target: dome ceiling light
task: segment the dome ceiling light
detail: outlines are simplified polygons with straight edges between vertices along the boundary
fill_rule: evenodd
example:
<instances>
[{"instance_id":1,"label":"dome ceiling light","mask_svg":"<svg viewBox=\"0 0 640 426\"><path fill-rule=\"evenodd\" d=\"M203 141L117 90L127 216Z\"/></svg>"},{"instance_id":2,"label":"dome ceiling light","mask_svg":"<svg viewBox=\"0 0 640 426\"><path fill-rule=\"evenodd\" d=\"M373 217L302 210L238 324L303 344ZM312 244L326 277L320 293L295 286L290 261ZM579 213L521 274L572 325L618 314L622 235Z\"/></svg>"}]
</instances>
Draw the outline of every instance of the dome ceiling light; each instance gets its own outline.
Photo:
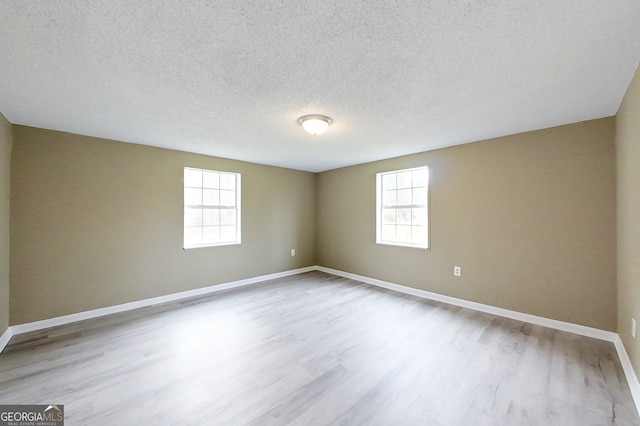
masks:
<instances>
[{"instance_id":1,"label":"dome ceiling light","mask_svg":"<svg viewBox=\"0 0 640 426\"><path fill-rule=\"evenodd\" d=\"M307 132L312 135L319 135L325 132L332 121L330 118L322 115L306 115L299 118L298 121L304 129Z\"/></svg>"}]
</instances>

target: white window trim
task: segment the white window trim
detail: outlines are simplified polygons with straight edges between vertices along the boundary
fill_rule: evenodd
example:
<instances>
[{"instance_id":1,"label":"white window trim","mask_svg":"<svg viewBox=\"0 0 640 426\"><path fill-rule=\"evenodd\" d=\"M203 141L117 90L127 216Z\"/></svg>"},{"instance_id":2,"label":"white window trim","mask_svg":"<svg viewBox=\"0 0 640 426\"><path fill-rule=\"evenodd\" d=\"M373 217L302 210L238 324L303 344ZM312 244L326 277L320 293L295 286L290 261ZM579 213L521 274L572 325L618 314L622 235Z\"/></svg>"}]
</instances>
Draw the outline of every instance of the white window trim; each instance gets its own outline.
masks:
<instances>
[{"instance_id":1,"label":"white window trim","mask_svg":"<svg viewBox=\"0 0 640 426\"><path fill-rule=\"evenodd\" d=\"M241 203L241 174L236 172L230 172L218 170L206 169L191 167L183 167L183 244L183 249L187 250L210 247L228 246L241 244L242 236L241 224L242 220ZM232 174L236 176L236 209L237 213L236 222L236 240L228 242L211 243L193 244L187 245L185 239L186 226L184 216L185 205L184 200L185 183L184 180L184 170L192 170L212 172L219 173Z\"/></svg>"},{"instance_id":2,"label":"white window trim","mask_svg":"<svg viewBox=\"0 0 640 426\"><path fill-rule=\"evenodd\" d=\"M425 250L430 250L431 246L430 241L431 233L430 227L431 223L430 210L430 179L427 185L426 209L427 211L427 221L426 230L427 234L426 243L422 244L417 244L412 242L386 241L381 239L382 229L382 190L382 179L385 174L398 173L422 169L427 169L428 174L430 175L430 165L426 165L407 169L393 170L382 172L376 174L376 244L420 249Z\"/></svg>"}]
</instances>

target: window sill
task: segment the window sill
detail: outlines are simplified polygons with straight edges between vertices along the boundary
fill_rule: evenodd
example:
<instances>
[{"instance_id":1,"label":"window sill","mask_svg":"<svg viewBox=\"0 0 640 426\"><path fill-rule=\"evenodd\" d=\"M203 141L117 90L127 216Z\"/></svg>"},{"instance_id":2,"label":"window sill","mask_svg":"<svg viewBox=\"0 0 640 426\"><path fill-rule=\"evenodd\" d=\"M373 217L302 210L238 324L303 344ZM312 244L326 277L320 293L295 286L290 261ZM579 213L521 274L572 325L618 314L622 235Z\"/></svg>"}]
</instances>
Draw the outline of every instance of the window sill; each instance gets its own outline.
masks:
<instances>
[{"instance_id":1,"label":"window sill","mask_svg":"<svg viewBox=\"0 0 640 426\"><path fill-rule=\"evenodd\" d=\"M237 241L239 242L218 243L212 244L206 244L187 246L183 246L183 250L189 250L203 248L219 247L223 246L240 245L241 245L241 242Z\"/></svg>"},{"instance_id":2,"label":"window sill","mask_svg":"<svg viewBox=\"0 0 640 426\"><path fill-rule=\"evenodd\" d=\"M407 243L399 243L391 242L377 241L376 244L381 245L410 248L423 250L430 251L430 246L428 245L423 245Z\"/></svg>"}]
</instances>

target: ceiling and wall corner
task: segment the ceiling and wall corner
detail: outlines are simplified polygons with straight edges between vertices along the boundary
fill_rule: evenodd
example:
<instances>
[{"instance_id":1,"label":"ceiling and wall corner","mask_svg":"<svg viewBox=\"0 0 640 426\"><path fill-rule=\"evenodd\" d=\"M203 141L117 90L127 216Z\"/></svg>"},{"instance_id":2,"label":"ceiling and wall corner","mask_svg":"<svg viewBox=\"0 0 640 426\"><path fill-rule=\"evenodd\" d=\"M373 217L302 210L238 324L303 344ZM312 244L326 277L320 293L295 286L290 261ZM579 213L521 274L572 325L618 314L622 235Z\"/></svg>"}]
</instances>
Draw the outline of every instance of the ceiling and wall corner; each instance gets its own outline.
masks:
<instances>
[{"instance_id":1,"label":"ceiling and wall corner","mask_svg":"<svg viewBox=\"0 0 640 426\"><path fill-rule=\"evenodd\" d=\"M462 0L401 2L279 0L262 2L227 0L212 2L175 2L172 8L163 0L124 2L50 0L46 2L3 0L0 4L0 49L6 59L0 62L0 109L11 123L156 146L314 172L559 125L615 115L640 57L640 3L636 0L585 1L565 0L491 2ZM304 114L325 114L335 120L326 134L309 137L295 121Z\"/></svg>"}]
</instances>

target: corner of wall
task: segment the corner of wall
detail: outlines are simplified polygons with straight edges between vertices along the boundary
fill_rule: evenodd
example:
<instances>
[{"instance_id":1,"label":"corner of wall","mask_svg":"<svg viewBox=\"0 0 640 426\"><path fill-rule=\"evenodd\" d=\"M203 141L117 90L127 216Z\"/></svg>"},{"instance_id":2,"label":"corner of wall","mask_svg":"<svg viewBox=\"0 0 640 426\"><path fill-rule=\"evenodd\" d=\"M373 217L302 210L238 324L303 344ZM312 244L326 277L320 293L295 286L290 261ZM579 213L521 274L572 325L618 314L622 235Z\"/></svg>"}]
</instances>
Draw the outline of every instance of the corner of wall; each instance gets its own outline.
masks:
<instances>
[{"instance_id":1,"label":"corner of wall","mask_svg":"<svg viewBox=\"0 0 640 426\"><path fill-rule=\"evenodd\" d=\"M640 251L640 220L637 213L640 208L640 189L637 184L640 179L640 66L636 71L622 102L615 121L616 163L617 168L616 172L617 240L617 330L630 360L630 364L637 375L640 370L640 336L634 337L631 332L632 318L640 322L640 265L637 261Z\"/></svg>"},{"instance_id":2,"label":"corner of wall","mask_svg":"<svg viewBox=\"0 0 640 426\"><path fill-rule=\"evenodd\" d=\"M10 258L9 250L10 226L9 222L10 214L10 184L11 154L13 139L11 124L0 111L0 337L0 342L9 336L9 295L10 289L9 284L9 270Z\"/></svg>"},{"instance_id":3,"label":"corner of wall","mask_svg":"<svg viewBox=\"0 0 640 426\"><path fill-rule=\"evenodd\" d=\"M313 189L314 193L313 202L313 210L315 213L313 234L314 242L314 255L313 264L318 266L320 258L320 233L319 226L320 214L318 209L319 203L319 187L320 173L314 173L314 182Z\"/></svg>"}]
</instances>

